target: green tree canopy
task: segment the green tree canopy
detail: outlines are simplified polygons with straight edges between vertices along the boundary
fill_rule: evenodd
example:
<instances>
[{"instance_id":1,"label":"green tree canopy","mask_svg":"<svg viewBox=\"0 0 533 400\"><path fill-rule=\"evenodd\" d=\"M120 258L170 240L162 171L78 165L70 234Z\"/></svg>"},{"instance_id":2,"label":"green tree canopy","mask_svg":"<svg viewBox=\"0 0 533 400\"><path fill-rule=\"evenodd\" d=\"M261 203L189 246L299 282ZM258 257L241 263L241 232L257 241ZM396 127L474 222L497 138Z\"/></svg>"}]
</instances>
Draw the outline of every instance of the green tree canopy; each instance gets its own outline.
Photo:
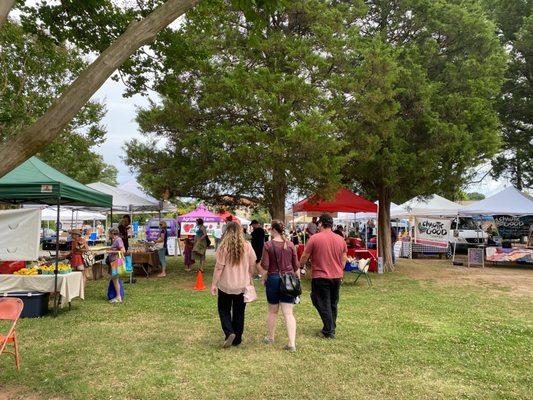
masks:
<instances>
[{"instance_id":1,"label":"green tree canopy","mask_svg":"<svg viewBox=\"0 0 533 400\"><path fill-rule=\"evenodd\" d=\"M503 142L501 151L493 161L492 175L496 178L503 177L508 179L520 190L533 187L533 0L483 0L487 10L497 24L500 32L500 39L509 51L509 60L505 83L502 88L498 103L498 109L502 127Z\"/></svg>"},{"instance_id":2,"label":"green tree canopy","mask_svg":"<svg viewBox=\"0 0 533 400\"><path fill-rule=\"evenodd\" d=\"M74 78L85 65L83 59L76 50L56 44L43 34L28 34L15 22L7 22L0 30L0 79L3 83L0 87L0 142L18 134L21 128L31 124L50 107L53 100ZM100 180L116 184L116 169L104 163L102 157L90 149L100 144L105 140L105 129L100 125L105 112L103 105L90 101L57 139L38 153L42 159L64 173L84 183Z\"/></svg>"},{"instance_id":3,"label":"green tree canopy","mask_svg":"<svg viewBox=\"0 0 533 400\"><path fill-rule=\"evenodd\" d=\"M273 217L284 218L285 200L290 191L296 190L306 194L339 181L343 159L340 142L327 113L328 93L324 88L330 65L327 55L318 52L323 40L333 32L341 16L338 10L321 1L293 1L286 10L274 12L268 21L249 19L227 1L211 0L204 2L191 13L178 32L168 32L158 49L158 77L156 88L162 99L161 103L139 112L138 119L142 132L151 135L152 141L135 140L127 145L127 163L139 177L139 182L155 193L169 190L172 196L191 196L222 203L237 203L243 199L265 206Z\"/></svg>"},{"instance_id":4,"label":"green tree canopy","mask_svg":"<svg viewBox=\"0 0 533 400\"><path fill-rule=\"evenodd\" d=\"M363 16L348 14L345 18L351 40L337 50L339 63L333 81L335 119L355 157L346 175L347 181L360 186L369 194L377 196L380 201L380 247L387 266L390 267L389 207L391 199L400 203L414 196L438 193L451 196L468 180L468 170L494 155L499 145L499 123L493 104L502 84L506 58L495 32L495 28L475 2L420 0L390 1L376 0L365 2L369 10Z\"/></svg>"}]
</instances>

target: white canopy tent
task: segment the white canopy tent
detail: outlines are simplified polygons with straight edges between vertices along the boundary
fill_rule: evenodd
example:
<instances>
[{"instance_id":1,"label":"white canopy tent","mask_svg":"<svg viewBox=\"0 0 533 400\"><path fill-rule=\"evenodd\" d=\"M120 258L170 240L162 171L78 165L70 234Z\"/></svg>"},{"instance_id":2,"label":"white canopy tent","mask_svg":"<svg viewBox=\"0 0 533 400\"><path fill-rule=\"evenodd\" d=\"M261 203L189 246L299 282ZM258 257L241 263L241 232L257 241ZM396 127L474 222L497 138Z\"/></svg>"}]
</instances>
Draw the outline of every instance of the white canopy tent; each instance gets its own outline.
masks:
<instances>
[{"instance_id":1,"label":"white canopy tent","mask_svg":"<svg viewBox=\"0 0 533 400\"><path fill-rule=\"evenodd\" d=\"M462 215L511 215L516 216L533 215L533 197L523 193L511 186L492 196L460 209L459 212Z\"/></svg>"},{"instance_id":2,"label":"white canopy tent","mask_svg":"<svg viewBox=\"0 0 533 400\"><path fill-rule=\"evenodd\" d=\"M344 221L365 221L371 219L377 219L379 214L370 212L353 213L349 213L339 212L337 216L338 219ZM391 203L390 208L391 212L397 209L398 205L392 202ZM373 202L379 206L379 201Z\"/></svg>"},{"instance_id":3,"label":"white canopy tent","mask_svg":"<svg viewBox=\"0 0 533 400\"><path fill-rule=\"evenodd\" d=\"M240 225L245 225L247 226L251 224L251 221L245 218L240 216L236 216L236 218L238 218L240 223L242 224Z\"/></svg>"},{"instance_id":4,"label":"white canopy tent","mask_svg":"<svg viewBox=\"0 0 533 400\"><path fill-rule=\"evenodd\" d=\"M437 216L446 217L453 217L458 215L461 205L458 204L438 195L435 194L428 197L421 197L419 196L412 199L391 210L391 218L397 219L398 218L406 218L414 216L425 217Z\"/></svg>"},{"instance_id":5,"label":"white canopy tent","mask_svg":"<svg viewBox=\"0 0 533 400\"><path fill-rule=\"evenodd\" d=\"M144 192L136 180L133 179L119 186L118 185L118 189L131 193L148 201L152 203L158 203L158 200L148 194Z\"/></svg>"},{"instance_id":6,"label":"white canopy tent","mask_svg":"<svg viewBox=\"0 0 533 400\"><path fill-rule=\"evenodd\" d=\"M158 201L154 199L152 200L137 195L122 189L100 182L97 182L86 185L89 187L96 190L113 196L113 210L126 212L143 211L160 211L160 205Z\"/></svg>"},{"instance_id":7,"label":"white canopy tent","mask_svg":"<svg viewBox=\"0 0 533 400\"><path fill-rule=\"evenodd\" d=\"M117 188L133 194L153 203L160 203L159 201L145 192L135 179L132 179ZM172 212L177 210L175 205L167 201L162 201L162 211L168 212Z\"/></svg>"},{"instance_id":8,"label":"white canopy tent","mask_svg":"<svg viewBox=\"0 0 533 400\"><path fill-rule=\"evenodd\" d=\"M70 209L62 207L60 211L60 221L64 222L67 221L69 222L74 221L106 221L106 215L94 212L90 212L77 209ZM56 221L57 217L57 208L49 207L42 210L41 215L41 221Z\"/></svg>"}]
</instances>

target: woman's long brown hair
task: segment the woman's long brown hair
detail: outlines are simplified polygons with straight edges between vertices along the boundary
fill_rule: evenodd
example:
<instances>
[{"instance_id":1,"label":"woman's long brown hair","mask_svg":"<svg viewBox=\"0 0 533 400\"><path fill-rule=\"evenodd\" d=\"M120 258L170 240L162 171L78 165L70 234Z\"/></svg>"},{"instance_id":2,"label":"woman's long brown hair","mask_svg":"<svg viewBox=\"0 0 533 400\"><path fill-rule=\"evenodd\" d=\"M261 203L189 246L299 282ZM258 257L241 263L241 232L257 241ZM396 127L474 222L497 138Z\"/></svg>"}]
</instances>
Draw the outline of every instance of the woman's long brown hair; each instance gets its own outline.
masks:
<instances>
[{"instance_id":1,"label":"woman's long brown hair","mask_svg":"<svg viewBox=\"0 0 533 400\"><path fill-rule=\"evenodd\" d=\"M272 230L273 229L280 234L284 242L284 250L288 249L287 248L287 239L285 236L285 227L283 223L279 220L272 220L271 223Z\"/></svg>"},{"instance_id":2,"label":"woman's long brown hair","mask_svg":"<svg viewBox=\"0 0 533 400\"><path fill-rule=\"evenodd\" d=\"M244 257L245 249L245 240L242 229L240 225L234 222L227 222L226 230L221 241L220 245L220 249L227 251L228 260L231 265L236 265Z\"/></svg>"}]
</instances>

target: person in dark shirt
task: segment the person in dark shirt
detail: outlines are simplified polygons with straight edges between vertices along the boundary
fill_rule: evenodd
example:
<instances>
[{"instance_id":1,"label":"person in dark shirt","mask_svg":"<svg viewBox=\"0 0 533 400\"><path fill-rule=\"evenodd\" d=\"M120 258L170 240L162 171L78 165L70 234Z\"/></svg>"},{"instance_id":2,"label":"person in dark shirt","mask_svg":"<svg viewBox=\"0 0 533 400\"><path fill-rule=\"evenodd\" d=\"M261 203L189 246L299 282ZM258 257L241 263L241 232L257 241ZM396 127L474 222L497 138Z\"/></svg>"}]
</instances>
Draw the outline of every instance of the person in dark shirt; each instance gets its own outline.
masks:
<instances>
[{"instance_id":1,"label":"person in dark shirt","mask_svg":"<svg viewBox=\"0 0 533 400\"><path fill-rule=\"evenodd\" d=\"M250 223L253 230L251 234L251 244L253 248L256 255L256 264L260 263L262 257L264 244L265 244L265 232L263 228L259 224L258 220L254 220Z\"/></svg>"},{"instance_id":2,"label":"person in dark shirt","mask_svg":"<svg viewBox=\"0 0 533 400\"><path fill-rule=\"evenodd\" d=\"M336 229L333 232L338 235L344 238L344 234L342 225L337 225Z\"/></svg>"},{"instance_id":3,"label":"person in dark shirt","mask_svg":"<svg viewBox=\"0 0 533 400\"><path fill-rule=\"evenodd\" d=\"M396 230L391 224L391 238L392 254L392 258L393 264L396 264L396 259L394 251L395 243L397 240L397 235Z\"/></svg>"},{"instance_id":4,"label":"person in dark shirt","mask_svg":"<svg viewBox=\"0 0 533 400\"><path fill-rule=\"evenodd\" d=\"M122 239L124 246L125 250L128 251L129 245L128 236L129 238L129 231L131 228L131 221L130 216L126 214L127 215L124 215L121 221L118 226L119 234L119 235Z\"/></svg>"},{"instance_id":5,"label":"person in dark shirt","mask_svg":"<svg viewBox=\"0 0 533 400\"><path fill-rule=\"evenodd\" d=\"M298 235L296 231L291 231L290 235L292 243L296 246L299 245L299 240Z\"/></svg>"}]
</instances>

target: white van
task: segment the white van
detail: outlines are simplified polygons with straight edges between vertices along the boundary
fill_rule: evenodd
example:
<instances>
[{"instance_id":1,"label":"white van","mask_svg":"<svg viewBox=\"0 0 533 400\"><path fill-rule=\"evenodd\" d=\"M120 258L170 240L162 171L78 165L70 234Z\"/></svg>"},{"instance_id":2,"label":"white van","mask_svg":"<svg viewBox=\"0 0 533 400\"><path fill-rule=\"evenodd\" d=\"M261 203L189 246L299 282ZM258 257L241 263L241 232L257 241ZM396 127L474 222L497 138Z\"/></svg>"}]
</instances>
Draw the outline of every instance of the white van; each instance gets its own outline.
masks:
<instances>
[{"instance_id":1,"label":"white van","mask_svg":"<svg viewBox=\"0 0 533 400\"><path fill-rule=\"evenodd\" d=\"M448 236L448 240L449 244L448 249L448 255L451 259L454 250L454 246L456 246L456 253L466 253L468 248L477 245L482 245L487 243L488 236L474 219L470 217L460 217L458 222L456 217L452 222L451 230Z\"/></svg>"}]
</instances>

